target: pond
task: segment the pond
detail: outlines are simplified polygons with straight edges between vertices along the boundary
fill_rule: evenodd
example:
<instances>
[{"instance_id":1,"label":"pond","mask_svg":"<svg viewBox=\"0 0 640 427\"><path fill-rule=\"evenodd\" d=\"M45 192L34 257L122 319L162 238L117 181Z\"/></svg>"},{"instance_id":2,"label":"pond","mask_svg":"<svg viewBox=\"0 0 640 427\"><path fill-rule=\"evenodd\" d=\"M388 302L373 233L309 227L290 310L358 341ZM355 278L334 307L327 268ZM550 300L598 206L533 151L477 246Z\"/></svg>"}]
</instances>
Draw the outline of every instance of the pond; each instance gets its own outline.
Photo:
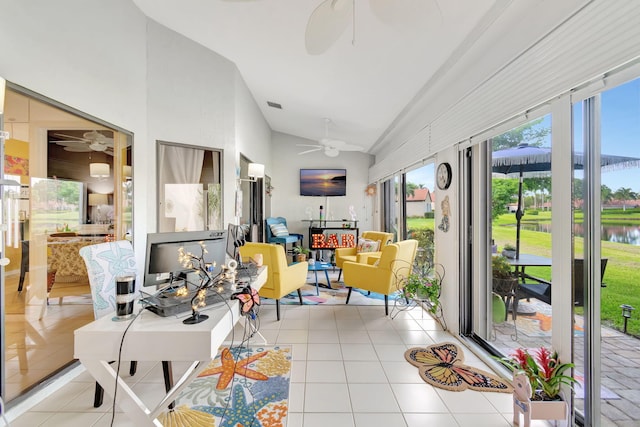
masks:
<instances>
[{"instance_id":1,"label":"pond","mask_svg":"<svg viewBox=\"0 0 640 427\"><path fill-rule=\"evenodd\" d=\"M640 244L640 225L606 224L608 225L601 225L601 240L606 241L639 246ZM551 233L551 222L531 222L525 223L523 222L520 229L525 230ZM574 224L574 233L576 237L584 237L584 227L582 223Z\"/></svg>"}]
</instances>

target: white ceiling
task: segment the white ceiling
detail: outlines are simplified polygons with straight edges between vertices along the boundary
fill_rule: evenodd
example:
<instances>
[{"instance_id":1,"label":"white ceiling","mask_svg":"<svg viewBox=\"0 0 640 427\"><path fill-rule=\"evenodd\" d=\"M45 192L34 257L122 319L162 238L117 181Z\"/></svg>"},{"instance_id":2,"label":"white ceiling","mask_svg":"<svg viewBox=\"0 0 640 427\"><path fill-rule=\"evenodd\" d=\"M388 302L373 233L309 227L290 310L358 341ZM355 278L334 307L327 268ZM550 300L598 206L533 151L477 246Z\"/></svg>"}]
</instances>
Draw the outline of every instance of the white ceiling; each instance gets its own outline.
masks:
<instances>
[{"instance_id":1,"label":"white ceiling","mask_svg":"<svg viewBox=\"0 0 640 427\"><path fill-rule=\"evenodd\" d=\"M368 150L383 138L402 117L403 111L422 90L430 84L430 79L441 74L445 65L449 67L475 42L469 34L478 35L488 31L499 14L503 17L510 6L539 8L541 1L521 0L355 0L355 31L351 24L333 46L321 55L309 55L305 49L305 30L309 17L322 0L133 0L150 18L222 55L236 64L271 128L276 131L314 140L325 137L325 118L331 119L328 136L358 145ZM374 6L387 8L383 21L373 13ZM278 110L267 106L267 101L279 103L284 109Z\"/></svg>"}]
</instances>

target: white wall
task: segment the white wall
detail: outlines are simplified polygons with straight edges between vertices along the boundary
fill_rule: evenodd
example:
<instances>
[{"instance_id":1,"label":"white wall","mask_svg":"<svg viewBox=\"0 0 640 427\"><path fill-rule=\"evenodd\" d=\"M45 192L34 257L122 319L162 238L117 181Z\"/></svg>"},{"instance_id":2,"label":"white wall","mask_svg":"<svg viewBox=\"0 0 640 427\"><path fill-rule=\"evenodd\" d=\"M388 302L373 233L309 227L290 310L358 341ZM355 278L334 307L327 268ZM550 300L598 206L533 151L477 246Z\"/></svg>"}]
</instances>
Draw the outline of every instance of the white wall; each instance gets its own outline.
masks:
<instances>
[{"instance_id":1,"label":"white wall","mask_svg":"<svg viewBox=\"0 0 640 427\"><path fill-rule=\"evenodd\" d=\"M296 144L317 144L317 141L300 138L291 135L273 132L272 136L273 148L272 156L275 167L271 173L274 189L271 201L272 215L286 217L290 231L305 234L305 247L308 242L308 224L301 221L308 218L306 211L310 207L314 219L318 219L320 205L324 205L326 218L330 219L332 214L334 219L350 219L349 206L354 205L360 230L367 230L374 229L373 220L373 204L374 198L365 195L365 190L368 184L368 169L373 159L370 155L358 152L341 152L338 157L332 158L325 156L321 151L298 156L297 152L305 151L305 147L297 147ZM300 168L343 168L347 170L347 195L343 197L317 197L299 196L299 172Z\"/></svg>"},{"instance_id":2,"label":"white wall","mask_svg":"<svg viewBox=\"0 0 640 427\"><path fill-rule=\"evenodd\" d=\"M0 26L0 75L9 81L130 131L136 136L133 151L135 165L134 214L136 218L146 218L149 213L144 201L149 190L148 180L144 179L148 153L146 117L147 113L146 90L146 17L128 0L114 0L107 2L96 0L63 0L57 1L35 0L24 2L1 0L2 22ZM146 221L134 221L134 236L146 235ZM144 256L144 245L136 245L137 259L142 260Z\"/></svg>"},{"instance_id":3,"label":"white wall","mask_svg":"<svg viewBox=\"0 0 640 427\"><path fill-rule=\"evenodd\" d=\"M134 133L134 233L137 261L143 266L146 233L156 231L156 140L161 140L224 149L223 166L224 222L233 221L236 164L240 150L270 167L270 130L232 62L188 39L146 18L130 0L61 0L54 2L43 0L18 1L0 0L3 21L0 27L0 75L9 81Z\"/></svg>"}]
</instances>

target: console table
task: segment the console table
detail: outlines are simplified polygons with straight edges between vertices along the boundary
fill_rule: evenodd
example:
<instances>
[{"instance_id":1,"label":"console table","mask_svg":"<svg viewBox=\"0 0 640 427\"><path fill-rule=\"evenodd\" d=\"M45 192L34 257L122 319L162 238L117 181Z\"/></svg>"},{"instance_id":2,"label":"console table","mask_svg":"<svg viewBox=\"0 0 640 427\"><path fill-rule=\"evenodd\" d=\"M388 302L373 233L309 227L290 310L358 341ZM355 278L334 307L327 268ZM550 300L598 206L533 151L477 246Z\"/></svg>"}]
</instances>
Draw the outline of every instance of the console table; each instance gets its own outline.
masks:
<instances>
[{"instance_id":1,"label":"console table","mask_svg":"<svg viewBox=\"0 0 640 427\"><path fill-rule=\"evenodd\" d=\"M109 362L117 359L122 335L131 322L125 321L119 322L113 321L110 315L104 316L76 330L74 334L74 355L112 398L116 380L118 385L117 402L121 408L132 420L136 426L161 426L157 418L187 385L202 372L216 355L220 346L233 328L240 316L237 300L229 300L229 306L219 306L203 311L210 317L199 324L189 325L182 324L182 318L190 316L190 311L177 316L161 317L148 310L143 310L133 322L127 332L122 347L121 360L132 361L186 361L191 362L187 370L155 408L149 409L124 380L116 375L116 366L112 366ZM262 267L251 286L258 289L266 282L267 274L266 267Z\"/></svg>"},{"instance_id":2,"label":"console table","mask_svg":"<svg viewBox=\"0 0 640 427\"><path fill-rule=\"evenodd\" d=\"M356 247L359 234L359 230L357 226L358 220L329 220L311 219L302 221L309 223L309 248L315 250L333 250L337 248L348 247Z\"/></svg>"}]
</instances>

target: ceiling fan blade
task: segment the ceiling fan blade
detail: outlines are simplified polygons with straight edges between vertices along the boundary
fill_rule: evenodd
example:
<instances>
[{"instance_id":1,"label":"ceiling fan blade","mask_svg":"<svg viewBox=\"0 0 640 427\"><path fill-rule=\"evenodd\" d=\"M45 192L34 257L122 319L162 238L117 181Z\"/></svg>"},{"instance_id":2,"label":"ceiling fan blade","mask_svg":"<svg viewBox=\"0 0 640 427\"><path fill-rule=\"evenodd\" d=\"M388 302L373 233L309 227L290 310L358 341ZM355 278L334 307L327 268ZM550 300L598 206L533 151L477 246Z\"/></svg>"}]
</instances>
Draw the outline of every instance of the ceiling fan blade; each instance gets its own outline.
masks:
<instances>
[{"instance_id":1,"label":"ceiling fan blade","mask_svg":"<svg viewBox=\"0 0 640 427\"><path fill-rule=\"evenodd\" d=\"M65 151L74 152L89 152L94 151L87 145L78 145L74 146L66 146L63 148Z\"/></svg>"},{"instance_id":2,"label":"ceiling fan blade","mask_svg":"<svg viewBox=\"0 0 640 427\"><path fill-rule=\"evenodd\" d=\"M315 148L301 152L298 153L298 155L302 155L314 152L319 151L323 148L319 147L317 148Z\"/></svg>"},{"instance_id":3,"label":"ceiling fan blade","mask_svg":"<svg viewBox=\"0 0 640 427\"><path fill-rule=\"evenodd\" d=\"M307 52L312 55L317 55L326 52L338 39L346 29L353 15L353 0L325 0L311 13L305 32L305 44Z\"/></svg>"},{"instance_id":4,"label":"ceiling fan blade","mask_svg":"<svg viewBox=\"0 0 640 427\"><path fill-rule=\"evenodd\" d=\"M65 146L81 146L86 145L86 143L81 141L69 140L50 140L49 143L54 143L58 145Z\"/></svg>"},{"instance_id":5,"label":"ceiling fan blade","mask_svg":"<svg viewBox=\"0 0 640 427\"><path fill-rule=\"evenodd\" d=\"M311 147L322 148L321 145L317 144L296 144L296 146L303 147Z\"/></svg>"},{"instance_id":6,"label":"ceiling fan blade","mask_svg":"<svg viewBox=\"0 0 640 427\"><path fill-rule=\"evenodd\" d=\"M55 133L54 135L65 138L68 138L80 141L89 142L87 139L70 135Z\"/></svg>"},{"instance_id":7,"label":"ceiling fan blade","mask_svg":"<svg viewBox=\"0 0 640 427\"><path fill-rule=\"evenodd\" d=\"M412 28L417 25L425 25L430 24L435 20L441 19L442 15L437 0L431 0L427 1L423 0L369 0L371 12L382 22L395 28Z\"/></svg>"}]
</instances>

